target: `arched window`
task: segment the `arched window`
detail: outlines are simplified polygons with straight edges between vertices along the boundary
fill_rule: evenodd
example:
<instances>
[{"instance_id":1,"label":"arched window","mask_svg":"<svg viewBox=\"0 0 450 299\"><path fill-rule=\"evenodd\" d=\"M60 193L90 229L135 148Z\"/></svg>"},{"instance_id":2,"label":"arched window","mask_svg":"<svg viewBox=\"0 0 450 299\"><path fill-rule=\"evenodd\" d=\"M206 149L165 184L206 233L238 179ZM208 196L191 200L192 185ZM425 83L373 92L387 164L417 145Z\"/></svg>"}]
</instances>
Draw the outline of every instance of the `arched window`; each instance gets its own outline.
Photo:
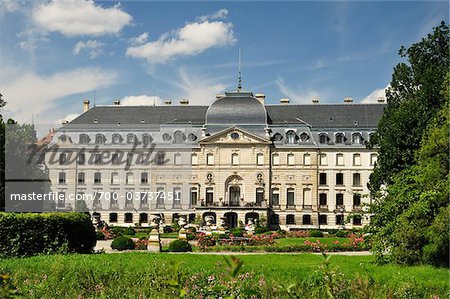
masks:
<instances>
[{"instance_id":1,"label":"arched window","mask_svg":"<svg viewBox=\"0 0 450 299\"><path fill-rule=\"evenodd\" d=\"M337 133L335 136L335 143L338 144L343 144L345 141L345 135L342 133Z\"/></svg>"},{"instance_id":2,"label":"arched window","mask_svg":"<svg viewBox=\"0 0 450 299\"><path fill-rule=\"evenodd\" d=\"M197 136L195 134L191 133L188 135L188 141L193 142L197 140Z\"/></svg>"},{"instance_id":3,"label":"arched window","mask_svg":"<svg viewBox=\"0 0 450 299\"><path fill-rule=\"evenodd\" d=\"M301 133L300 135L300 139L302 142L306 142L309 141L309 135L306 133Z\"/></svg>"},{"instance_id":4,"label":"arched window","mask_svg":"<svg viewBox=\"0 0 450 299\"><path fill-rule=\"evenodd\" d=\"M67 158L67 154L65 153L61 153L59 156L59 165L66 165L68 160Z\"/></svg>"},{"instance_id":5,"label":"arched window","mask_svg":"<svg viewBox=\"0 0 450 299\"><path fill-rule=\"evenodd\" d=\"M286 217L286 224L289 225L295 225L295 215L291 214L288 214Z\"/></svg>"},{"instance_id":6,"label":"arched window","mask_svg":"<svg viewBox=\"0 0 450 299\"><path fill-rule=\"evenodd\" d=\"M163 141L165 142L169 142L172 138L169 134L165 133L164 133L162 137Z\"/></svg>"},{"instance_id":7,"label":"arched window","mask_svg":"<svg viewBox=\"0 0 450 299\"><path fill-rule=\"evenodd\" d=\"M362 135L359 133L353 133L352 136L352 143L355 144L362 144L363 140Z\"/></svg>"},{"instance_id":8,"label":"arched window","mask_svg":"<svg viewBox=\"0 0 450 299\"><path fill-rule=\"evenodd\" d=\"M186 139L184 134L180 131L176 131L174 134L174 141L172 141L176 144L180 144L184 143L185 139Z\"/></svg>"},{"instance_id":9,"label":"arched window","mask_svg":"<svg viewBox=\"0 0 450 299\"><path fill-rule=\"evenodd\" d=\"M122 136L121 138L120 134L113 134L112 137L112 144L120 144L122 141Z\"/></svg>"},{"instance_id":10,"label":"arched window","mask_svg":"<svg viewBox=\"0 0 450 299\"><path fill-rule=\"evenodd\" d=\"M302 220L302 224L305 225L310 225L312 224L311 219L311 215L303 215Z\"/></svg>"},{"instance_id":11,"label":"arched window","mask_svg":"<svg viewBox=\"0 0 450 299\"><path fill-rule=\"evenodd\" d=\"M328 135L325 133L321 133L319 136L319 143L322 144L326 144L328 141Z\"/></svg>"},{"instance_id":12,"label":"arched window","mask_svg":"<svg viewBox=\"0 0 450 299\"><path fill-rule=\"evenodd\" d=\"M291 144L295 144L298 138L297 134L293 131L291 130L286 133L286 143Z\"/></svg>"},{"instance_id":13,"label":"arched window","mask_svg":"<svg viewBox=\"0 0 450 299\"><path fill-rule=\"evenodd\" d=\"M89 136L85 134L80 134L79 137L79 144L88 144L90 141Z\"/></svg>"},{"instance_id":14,"label":"arched window","mask_svg":"<svg viewBox=\"0 0 450 299\"><path fill-rule=\"evenodd\" d=\"M149 146L147 145L151 144L152 140L152 137L148 134L143 134L142 137L142 141L144 146Z\"/></svg>"},{"instance_id":15,"label":"arched window","mask_svg":"<svg viewBox=\"0 0 450 299\"><path fill-rule=\"evenodd\" d=\"M102 134L97 134L95 137L95 144L99 145L103 145L105 143L106 139L104 135Z\"/></svg>"},{"instance_id":16,"label":"arched window","mask_svg":"<svg viewBox=\"0 0 450 299\"><path fill-rule=\"evenodd\" d=\"M127 137L127 143L130 144L135 144L137 142L137 138L136 135L132 134L128 134Z\"/></svg>"},{"instance_id":17,"label":"arched window","mask_svg":"<svg viewBox=\"0 0 450 299\"><path fill-rule=\"evenodd\" d=\"M276 133L275 135L274 133L273 140L278 142L282 140L283 138L283 137L280 133Z\"/></svg>"},{"instance_id":18,"label":"arched window","mask_svg":"<svg viewBox=\"0 0 450 299\"><path fill-rule=\"evenodd\" d=\"M327 215L319 215L319 224L322 225L327 225L328 219L327 220Z\"/></svg>"}]
</instances>

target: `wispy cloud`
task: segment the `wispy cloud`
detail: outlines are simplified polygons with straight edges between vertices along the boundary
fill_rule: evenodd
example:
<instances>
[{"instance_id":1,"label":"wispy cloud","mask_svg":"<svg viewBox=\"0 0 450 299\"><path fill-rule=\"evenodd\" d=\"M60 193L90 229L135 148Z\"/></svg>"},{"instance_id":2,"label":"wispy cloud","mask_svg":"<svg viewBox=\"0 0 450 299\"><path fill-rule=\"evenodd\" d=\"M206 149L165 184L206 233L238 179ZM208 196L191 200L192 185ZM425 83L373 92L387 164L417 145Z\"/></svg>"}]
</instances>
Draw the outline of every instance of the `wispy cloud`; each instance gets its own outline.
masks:
<instances>
[{"instance_id":1,"label":"wispy cloud","mask_svg":"<svg viewBox=\"0 0 450 299\"><path fill-rule=\"evenodd\" d=\"M145 44L129 47L126 52L127 56L146 60L151 64L165 63L178 57L197 55L208 49L215 47L220 47L232 45L236 42L233 31L233 24L220 21L213 21L205 20L203 21L188 23L183 27L168 33L164 33L158 40L147 42Z\"/></svg>"},{"instance_id":2,"label":"wispy cloud","mask_svg":"<svg viewBox=\"0 0 450 299\"><path fill-rule=\"evenodd\" d=\"M132 45L141 45L147 42L148 38L149 37L148 32L145 32L140 35L139 36L130 38L129 41L131 44Z\"/></svg>"},{"instance_id":3,"label":"wispy cloud","mask_svg":"<svg viewBox=\"0 0 450 299\"><path fill-rule=\"evenodd\" d=\"M90 59L93 59L104 53L103 49L102 48L105 44L96 40L89 40L85 42L84 41L80 41L74 46L73 51L74 54L77 55L83 50L87 50Z\"/></svg>"},{"instance_id":4,"label":"wispy cloud","mask_svg":"<svg viewBox=\"0 0 450 299\"><path fill-rule=\"evenodd\" d=\"M388 89L390 85L389 84L384 88L377 89L373 91L367 96L361 100L361 103L368 104L373 104L377 103L379 99L387 100L386 99L386 94L385 94L387 87Z\"/></svg>"},{"instance_id":5,"label":"wispy cloud","mask_svg":"<svg viewBox=\"0 0 450 299\"><path fill-rule=\"evenodd\" d=\"M225 19L226 18L228 14L228 10L226 9L221 9L216 12L211 14L210 14L198 17L197 20L201 22L203 22L209 20Z\"/></svg>"},{"instance_id":6,"label":"wispy cloud","mask_svg":"<svg viewBox=\"0 0 450 299\"><path fill-rule=\"evenodd\" d=\"M86 0L82 1L76 0L53 0L49 2L39 5L33 10L32 17L35 24L41 29L50 32L58 32L66 36L98 36L108 34L117 34L126 26L132 22L132 16L123 11L119 4L112 7L105 8L97 4L92 0Z\"/></svg>"},{"instance_id":7,"label":"wispy cloud","mask_svg":"<svg viewBox=\"0 0 450 299\"><path fill-rule=\"evenodd\" d=\"M275 82L276 85L279 89L282 94L290 99L293 103L304 104L310 104L313 98L317 98L320 100L324 100L328 99L330 95L330 91L326 91L322 90L320 91L311 89L302 91L289 87L285 82L283 78L279 77Z\"/></svg>"}]
</instances>

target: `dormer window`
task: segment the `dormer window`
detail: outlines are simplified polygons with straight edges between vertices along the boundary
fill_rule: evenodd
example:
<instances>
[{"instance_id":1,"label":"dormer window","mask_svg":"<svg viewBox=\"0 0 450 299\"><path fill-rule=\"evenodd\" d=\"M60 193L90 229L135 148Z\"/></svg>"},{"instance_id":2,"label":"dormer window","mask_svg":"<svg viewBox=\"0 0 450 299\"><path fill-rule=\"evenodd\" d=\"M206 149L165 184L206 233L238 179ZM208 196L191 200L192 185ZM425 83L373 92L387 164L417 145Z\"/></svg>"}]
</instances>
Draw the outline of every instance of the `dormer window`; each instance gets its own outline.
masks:
<instances>
[{"instance_id":1,"label":"dormer window","mask_svg":"<svg viewBox=\"0 0 450 299\"><path fill-rule=\"evenodd\" d=\"M181 144L184 143L184 142L186 138L184 134L180 131L176 131L174 134L174 139L173 143L177 144Z\"/></svg>"},{"instance_id":2,"label":"dormer window","mask_svg":"<svg viewBox=\"0 0 450 299\"><path fill-rule=\"evenodd\" d=\"M319 143L324 144L326 144L328 141L328 135L325 133L321 133L319 136Z\"/></svg>"},{"instance_id":3,"label":"dormer window","mask_svg":"<svg viewBox=\"0 0 450 299\"><path fill-rule=\"evenodd\" d=\"M296 133L292 130L291 130L286 133L286 143L291 144L295 144L297 140L297 138L298 138Z\"/></svg>"},{"instance_id":4,"label":"dormer window","mask_svg":"<svg viewBox=\"0 0 450 299\"><path fill-rule=\"evenodd\" d=\"M352 143L355 144L362 144L363 139L360 133L353 133L352 136Z\"/></svg>"},{"instance_id":5,"label":"dormer window","mask_svg":"<svg viewBox=\"0 0 450 299\"><path fill-rule=\"evenodd\" d=\"M60 141L62 142L66 142L68 139L67 135L61 135L59 138Z\"/></svg>"},{"instance_id":6,"label":"dormer window","mask_svg":"<svg viewBox=\"0 0 450 299\"><path fill-rule=\"evenodd\" d=\"M132 134L128 134L127 137L127 143L130 144L135 144L137 142L137 138L136 135Z\"/></svg>"},{"instance_id":7,"label":"dormer window","mask_svg":"<svg viewBox=\"0 0 450 299\"><path fill-rule=\"evenodd\" d=\"M188 140L191 142L193 142L197 140L197 136L195 134L191 133L188 135Z\"/></svg>"},{"instance_id":8,"label":"dormer window","mask_svg":"<svg viewBox=\"0 0 450 299\"><path fill-rule=\"evenodd\" d=\"M301 133L300 135L300 139L302 142L306 142L309 141L309 135L306 133Z\"/></svg>"},{"instance_id":9,"label":"dormer window","mask_svg":"<svg viewBox=\"0 0 450 299\"><path fill-rule=\"evenodd\" d=\"M97 134L95 138L95 144L99 145L103 145L105 143L106 139L106 137L102 134Z\"/></svg>"},{"instance_id":10,"label":"dormer window","mask_svg":"<svg viewBox=\"0 0 450 299\"><path fill-rule=\"evenodd\" d=\"M122 137L118 134L113 134L112 139L112 143L115 144L120 144L122 141Z\"/></svg>"},{"instance_id":11,"label":"dormer window","mask_svg":"<svg viewBox=\"0 0 450 299\"><path fill-rule=\"evenodd\" d=\"M172 138L169 134L165 133L164 133L162 137L163 141L165 142L169 142Z\"/></svg>"},{"instance_id":12,"label":"dormer window","mask_svg":"<svg viewBox=\"0 0 450 299\"><path fill-rule=\"evenodd\" d=\"M343 144L345 141L345 135L342 133L337 133L335 136L335 143L338 144Z\"/></svg>"},{"instance_id":13,"label":"dormer window","mask_svg":"<svg viewBox=\"0 0 450 299\"><path fill-rule=\"evenodd\" d=\"M280 133L276 133L275 135L274 133L273 140L278 142L282 140L283 138L283 137Z\"/></svg>"},{"instance_id":14,"label":"dormer window","mask_svg":"<svg viewBox=\"0 0 450 299\"><path fill-rule=\"evenodd\" d=\"M84 134L80 134L79 139L79 144L88 144L90 140L88 135Z\"/></svg>"},{"instance_id":15,"label":"dormer window","mask_svg":"<svg viewBox=\"0 0 450 299\"><path fill-rule=\"evenodd\" d=\"M151 144L152 140L151 136L147 134L143 134L142 137L142 141L144 146L149 146L147 145Z\"/></svg>"}]
</instances>

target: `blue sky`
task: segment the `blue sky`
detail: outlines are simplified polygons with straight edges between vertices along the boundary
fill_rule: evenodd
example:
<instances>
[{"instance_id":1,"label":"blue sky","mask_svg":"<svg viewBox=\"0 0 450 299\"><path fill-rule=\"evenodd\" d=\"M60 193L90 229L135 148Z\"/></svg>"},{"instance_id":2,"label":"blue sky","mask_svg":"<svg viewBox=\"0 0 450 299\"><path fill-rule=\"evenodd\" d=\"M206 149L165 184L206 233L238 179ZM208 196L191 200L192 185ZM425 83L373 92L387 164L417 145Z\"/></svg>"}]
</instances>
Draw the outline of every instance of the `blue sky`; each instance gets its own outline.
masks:
<instances>
[{"instance_id":1,"label":"blue sky","mask_svg":"<svg viewBox=\"0 0 450 299\"><path fill-rule=\"evenodd\" d=\"M289 97L292 103L311 103L312 97L318 97L321 103L340 103L346 97L353 97L355 102L375 102L390 81L393 67L401 60L398 54L399 47L417 42L442 20L448 21L449 2L387 2L383 1L363 2L257 2L194 2L96 1L59 0L41 1L24 1L0 0L0 91L9 103L2 113L23 122L30 122L33 114L36 123L56 123L63 119L71 119L81 112L83 99L88 98L97 104L112 104L113 99L121 99L124 105L160 104L163 99L170 99L176 104L181 98L189 98L190 104L207 105L215 99L215 94L236 88L237 80L238 48L242 49L243 89L266 94L266 102L277 103L280 98Z\"/></svg>"}]
</instances>

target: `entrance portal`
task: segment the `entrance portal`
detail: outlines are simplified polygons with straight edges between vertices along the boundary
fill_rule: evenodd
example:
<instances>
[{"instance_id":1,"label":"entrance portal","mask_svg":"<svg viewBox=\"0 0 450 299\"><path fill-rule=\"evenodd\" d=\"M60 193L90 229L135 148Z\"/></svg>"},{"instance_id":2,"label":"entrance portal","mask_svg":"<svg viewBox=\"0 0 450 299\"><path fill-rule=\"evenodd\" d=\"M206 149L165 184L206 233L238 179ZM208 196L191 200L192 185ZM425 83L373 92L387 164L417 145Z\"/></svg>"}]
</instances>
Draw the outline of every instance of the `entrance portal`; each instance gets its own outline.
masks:
<instances>
[{"instance_id":1,"label":"entrance portal","mask_svg":"<svg viewBox=\"0 0 450 299\"><path fill-rule=\"evenodd\" d=\"M230 229L237 227L238 221L238 215L236 213L232 212L228 212L224 214L224 215L226 219L226 226Z\"/></svg>"}]
</instances>

